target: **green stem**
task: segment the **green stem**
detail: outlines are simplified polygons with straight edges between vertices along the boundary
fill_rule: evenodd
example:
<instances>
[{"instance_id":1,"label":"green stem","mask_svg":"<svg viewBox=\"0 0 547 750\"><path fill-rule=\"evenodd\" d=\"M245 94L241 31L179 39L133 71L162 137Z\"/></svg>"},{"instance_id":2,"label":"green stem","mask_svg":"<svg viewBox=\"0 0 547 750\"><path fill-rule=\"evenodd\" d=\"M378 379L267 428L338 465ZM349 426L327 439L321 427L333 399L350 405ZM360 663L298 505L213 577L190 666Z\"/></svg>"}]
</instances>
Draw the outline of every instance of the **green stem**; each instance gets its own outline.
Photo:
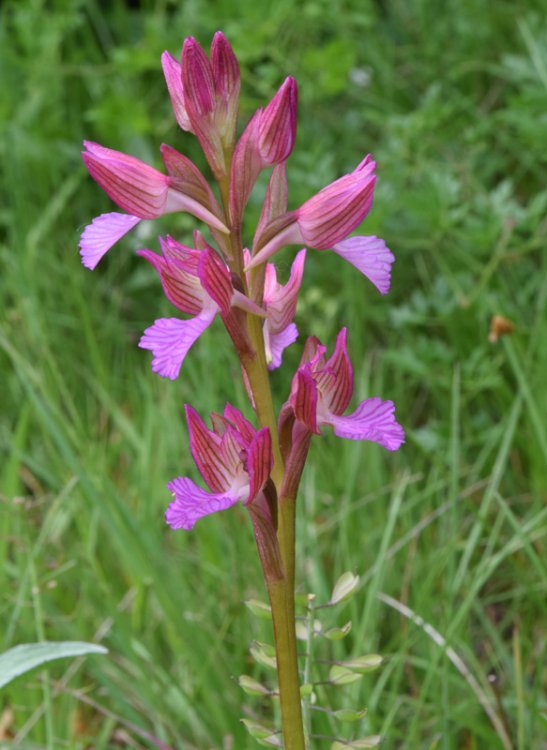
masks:
<instances>
[{"instance_id":1,"label":"green stem","mask_svg":"<svg viewBox=\"0 0 547 750\"><path fill-rule=\"evenodd\" d=\"M282 722L282 731L284 743L284 750L305 750L306 746L304 736L298 664L293 647L295 640L295 624L293 612L288 605L291 599L294 603L294 589L289 589L286 578L276 581L270 581L268 585L275 639L276 654Z\"/></svg>"},{"instance_id":2,"label":"green stem","mask_svg":"<svg viewBox=\"0 0 547 750\"><path fill-rule=\"evenodd\" d=\"M277 533L284 570L283 579L273 579L263 567L271 605L275 642L284 745L284 750L306 750L301 703L295 624L295 498L280 498L278 513L278 528ZM261 319L249 313L247 317L249 334L254 347L254 355L247 358L242 363L247 374L254 401L258 421L261 427L267 426L270 432L274 462L272 478L279 495L284 475L284 468L277 427L277 417L274 408L266 357ZM229 214L229 178L218 180L226 219L230 230L228 241L232 255L232 269L239 277L246 291L247 286L243 268L243 257L240 227L231 226Z\"/></svg>"}]
</instances>

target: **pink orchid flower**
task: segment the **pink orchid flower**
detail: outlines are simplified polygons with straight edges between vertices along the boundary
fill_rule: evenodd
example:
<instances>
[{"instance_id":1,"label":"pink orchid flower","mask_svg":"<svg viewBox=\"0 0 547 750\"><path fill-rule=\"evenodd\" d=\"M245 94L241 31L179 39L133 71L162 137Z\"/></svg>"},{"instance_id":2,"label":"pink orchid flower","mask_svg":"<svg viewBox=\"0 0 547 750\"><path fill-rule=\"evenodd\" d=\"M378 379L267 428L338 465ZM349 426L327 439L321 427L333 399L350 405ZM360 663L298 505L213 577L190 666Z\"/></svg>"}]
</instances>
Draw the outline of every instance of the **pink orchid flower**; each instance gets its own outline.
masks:
<instances>
[{"instance_id":1,"label":"pink orchid flower","mask_svg":"<svg viewBox=\"0 0 547 750\"><path fill-rule=\"evenodd\" d=\"M190 406L185 406L192 455L201 475L212 492L202 489L187 477L177 477L167 485L174 498L166 512L166 521L174 529L192 529L197 520L205 516L228 508L239 501L248 507L263 490L270 475L273 463L270 433L266 427L257 431L236 408L227 404L222 415L212 414L213 430L209 430L197 412Z\"/></svg>"},{"instance_id":2,"label":"pink orchid flower","mask_svg":"<svg viewBox=\"0 0 547 750\"><path fill-rule=\"evenodd\" d=\"M395 420L395 408L393 402L374 397L362 401L354 412L344 416L353 392L353 372L347 349L346 328L342 328L338 335L334 352L329 359L325 360L326 348L316 338L309 338L306 344L303 362L294 376L289 401L295 416L311 433L320 434L320 426L331 425L336 436L355 440L367 440L375 442L392 451L397 450L404 441L404 430Z\"/></svg>"},{"instance_id":3,"label":"pink orchid flower","mask_svg":"<svg viewBox=\"0 0 547 750\"><path fill-rule=\"evenodd\" d=\"M352 173L345 175L324 188L295 211L282 213L270 218L270 222L262 222L255 238L254 253L246 268L250 269L259 265L285 245L302 243L316 250L331 249L353 265L371 281L383 295L388 292L390 286L391 266L395 259L383 240L373 236L348 236L371 210L375 180L374 170L376 165L369 154Z\"/></svg>"},{"instance_id":4,"label":"pink orchid flower","mask_svg":"<svg viewBox=\"0 0 547 750\"><path fill-rule=\"evenodd\" d=\"M185 211L204 221L214 230L224 233L229 231L221 219L221 213L211 188L199 170L188 158L166 145L162 146L162 155L168 174L164 174L135 157L86 141L82 157L91 175L103 189L128 214L106 213L96 218L85 229L79 242L83 265L93 270L106 252L122 237L143 219L153 219L167 213Z\"/></svg>"},{"instance_id":5,"label":"pink orchid flower","mask_svg":"<svg viewBox=\"0 0 547 750\"><path fill-rule=\"evenodd\" d=\"M138 346L152 351L154 355L152 366L153 371L172 380L178 377L182 363L192 345L211 324L219 312L236 340L243 335L238 329L237 320L233 319L232 308L236 307L264 317L265 312L240 292L233 288L229 271L216 252L204 242L202 237L196 232L197 244L201 244L201 250L185 246L170 237L160 239L162 255L146 249L140 250L139 254L151 263L160 277L166 296L173 305L183 312L193 316L188 320L177 318L162 318L146 329Z\"/></svg>"}]
</instances>

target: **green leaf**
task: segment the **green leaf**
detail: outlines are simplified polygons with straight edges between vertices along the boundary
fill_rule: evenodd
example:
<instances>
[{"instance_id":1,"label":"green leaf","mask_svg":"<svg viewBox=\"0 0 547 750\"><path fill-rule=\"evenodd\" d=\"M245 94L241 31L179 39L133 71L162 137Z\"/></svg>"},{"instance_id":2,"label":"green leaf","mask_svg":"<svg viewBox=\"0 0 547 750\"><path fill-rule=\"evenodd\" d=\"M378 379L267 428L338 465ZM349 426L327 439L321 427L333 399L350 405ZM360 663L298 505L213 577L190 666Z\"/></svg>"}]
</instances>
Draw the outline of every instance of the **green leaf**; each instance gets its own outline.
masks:
<instances>
[{"instance_id":1,"label":"green leaf","mask_svg":"<svg viewBox=\"0 0 547 750\"><path fill-rule=\"evenodd\" d=\"M282 740L278 733L271 727L266 726L255 721L247 719L241 719L241 721L245 726L250 735L258 741L262 745L278 747L282 747Z\"/></svg>"},{"instance_id":2,"label":"green leaf","mask_svg":"<svg viewBox=\"0 0 547 750\"><path fill-rule=\"evenodd\" d=\"M352 622L348 621L345 625L340 628L335 627L329 629L322 634L330 640L334 640L334 641L343 639L350 631L352 626Z\"/></svg>"},{"instance_id":3,"label":"green leaf","mask_svg":"<svg viewBox=\"0 0 547 750\"><path fill-rule=\"evenodd\" d=\"M258 617L262 619L271 620L271 609L270 605L266 603L256 599L251 599L244 602L251 612L253 614Z\"/></svg>"},{"instance_id":4,"label":"green leaf","mask_svg":"<svg viewBox=\"0 0 547 750\"><path fill-rule=\"evenodd\" d=\"M83 642L47 642L24 644L19 645L7 651L0 655L0 688L11 682L15 678L43 664L57 659L92 654L104 654L108 653L107 649L100 645Z\"/></svg>"},{"instance_id":5,"label":"green leaf","mask_svg":"<svg viewBox=\"0 0 547 750\"><path fill-rule=\"evenodd\" d=\"M337 720L347 722L351 722L360 720L364 718L367 713L367 709L363 709L359 710L348 708L344 708L337 710L333 711L333 715Z\"/></svg>"},{"instance_id":6,"label":"green leaf","mask_svg":"<svg viewBox=\"0 0 547 750\"><path fill-rule=\"evenodd\" d=\"M239 684L246 694L253 695L271 695L272 691L271 691L265 686L251 677L246 675L241 675L238 679Z\"/></svg>"},{"instance_id":7,"label":"green leaf","mask_svg":"<svg viewBox=\"0 0 547 750\"><path fill-rule=\"evenodd\" d=\"M371 654L355 658L353 659L340 662L339 665L358 673L363 674L373 671L379 668L383 662L383 657L376 654Z\"/></svg>"},{"instance_id":8,"label":"green leaf","mask_svg":"<svg viewBox=\"0 0 547 750\"><path fill-rule=\"evenodd\" d=\"M330 599L328 605L334 605L348 600L352 597L356 590L360 580L358 576L348 571L341 575L335 585Z\"/></svg>"},{"instance_id":9,"label":"green leaf","mask_svg":"<svg viewBox=\"0 0 547 750\"><path fill-rule=\"evenodd\" d=\"M342 685L349 684L358 680L361 679L361 675L351 670L339 665L333 665L329 672L329 681L336 685Z\"/></svg>"},{"instance_id":10,"label":"green leaf","mask_svg":"<svg viewBox=\"0 0 547 750\"><path fill-rule=\"evenodd\" d=\"M277 668L275 653L275 648L268 644L257 641L253 641L250 647L250 652L255 661L263 666L275 669Z\"/></svg>"}]
</instances>

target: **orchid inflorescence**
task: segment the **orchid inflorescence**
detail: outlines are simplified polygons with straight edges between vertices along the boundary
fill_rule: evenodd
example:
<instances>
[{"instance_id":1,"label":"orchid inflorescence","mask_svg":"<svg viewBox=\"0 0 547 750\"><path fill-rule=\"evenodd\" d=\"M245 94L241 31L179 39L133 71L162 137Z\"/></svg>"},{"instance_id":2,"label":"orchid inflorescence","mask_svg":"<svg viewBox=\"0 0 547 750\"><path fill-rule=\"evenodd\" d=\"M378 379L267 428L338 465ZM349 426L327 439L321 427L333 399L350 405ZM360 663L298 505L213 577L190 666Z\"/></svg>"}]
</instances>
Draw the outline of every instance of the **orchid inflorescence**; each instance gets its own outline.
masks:
<instances>
[{"instance_id":1,"label":"orchid inflorescence","mask_svg":"<svg viewBox=\"0 0 547 750\"><path fill-rule=\"evenodd\" d=\"M218 31L213 39L209 58L194 37L185 39L180 61L164 51L161 62L178 126L197 137L218 187L220 202L196 164L167 144L160 147L165 173L136 158L86 141L83 159L92 177L125 213L106 213L94 219L81 234L80 249L83 264L93 270L108 250L141 221L180 211L189 213L209 227L210 237L195 229L191 247L169 236L159 238L161 255L146 248L137 252L158 272L165 294L174 307L189 317L160 318L145 330L138 346L152 351L152 370L165 378L176 379L189 349L219 314L238 354L247 393L256 414L257 428L232 405L211 414L211 430L191 406L185 405L192 456L210 492L180 476L167 484L174 497L165 514L171 528L190 530L199 518L242 502L250 512L262 565L273 603L271 586L282 580L292 591L284 601L290 615L290 596L294 596L294 546L290 530L294 523L294 503L312 436L328 425L338 437L376 442L393 452L404 442L404 430L395 420L393 403L376 397L363 400L352 413L346 414L353 392L353 372L347 349L347 330L340 330L331 357L326 357L327 348L315 337L308 338L286 402L276 417L272 403L268 371L281 366L284 349L296 341L298 334L294 319L308 249L331 250L353 265L383 294L388 293L393 255L382 240L374 236L350 236L372 208L376 163L368 154L353 171L329 184L295 210L288 210L287 162L296 138L297 83L289 76L269 104L255 113L237 139L236 135L240 86L239 64L226 37ZM261 171L272 168L254 239L247 249L242 242L243 212ZM280 284L271 258L287 245L305 245L296 255L287 284ZM278 648L281 690L283 681Z\"/></svg>"}]
</instances>

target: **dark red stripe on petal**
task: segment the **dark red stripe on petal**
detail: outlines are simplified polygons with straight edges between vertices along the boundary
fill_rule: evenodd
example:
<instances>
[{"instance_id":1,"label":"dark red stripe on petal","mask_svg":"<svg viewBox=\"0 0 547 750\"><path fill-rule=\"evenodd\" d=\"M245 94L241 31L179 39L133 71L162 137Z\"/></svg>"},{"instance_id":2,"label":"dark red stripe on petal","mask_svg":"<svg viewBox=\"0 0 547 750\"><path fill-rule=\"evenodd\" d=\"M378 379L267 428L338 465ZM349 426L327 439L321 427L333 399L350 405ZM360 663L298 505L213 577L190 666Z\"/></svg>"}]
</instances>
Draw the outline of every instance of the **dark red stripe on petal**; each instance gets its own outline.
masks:
<instances>
[{"instance_id":1,"label":"dark red stripe on petal","mask_svg":"<svg viewBox=\"0 0 547 750\"><path fill-rule=\"evenodd\" d=\"M248 502L251 502L262 489L269 477L273 466L273 458L270 433L268 428L265 427L257 432L247 451L247 469L249 476L249 495Z\"/></svg>"}]
</instances>

